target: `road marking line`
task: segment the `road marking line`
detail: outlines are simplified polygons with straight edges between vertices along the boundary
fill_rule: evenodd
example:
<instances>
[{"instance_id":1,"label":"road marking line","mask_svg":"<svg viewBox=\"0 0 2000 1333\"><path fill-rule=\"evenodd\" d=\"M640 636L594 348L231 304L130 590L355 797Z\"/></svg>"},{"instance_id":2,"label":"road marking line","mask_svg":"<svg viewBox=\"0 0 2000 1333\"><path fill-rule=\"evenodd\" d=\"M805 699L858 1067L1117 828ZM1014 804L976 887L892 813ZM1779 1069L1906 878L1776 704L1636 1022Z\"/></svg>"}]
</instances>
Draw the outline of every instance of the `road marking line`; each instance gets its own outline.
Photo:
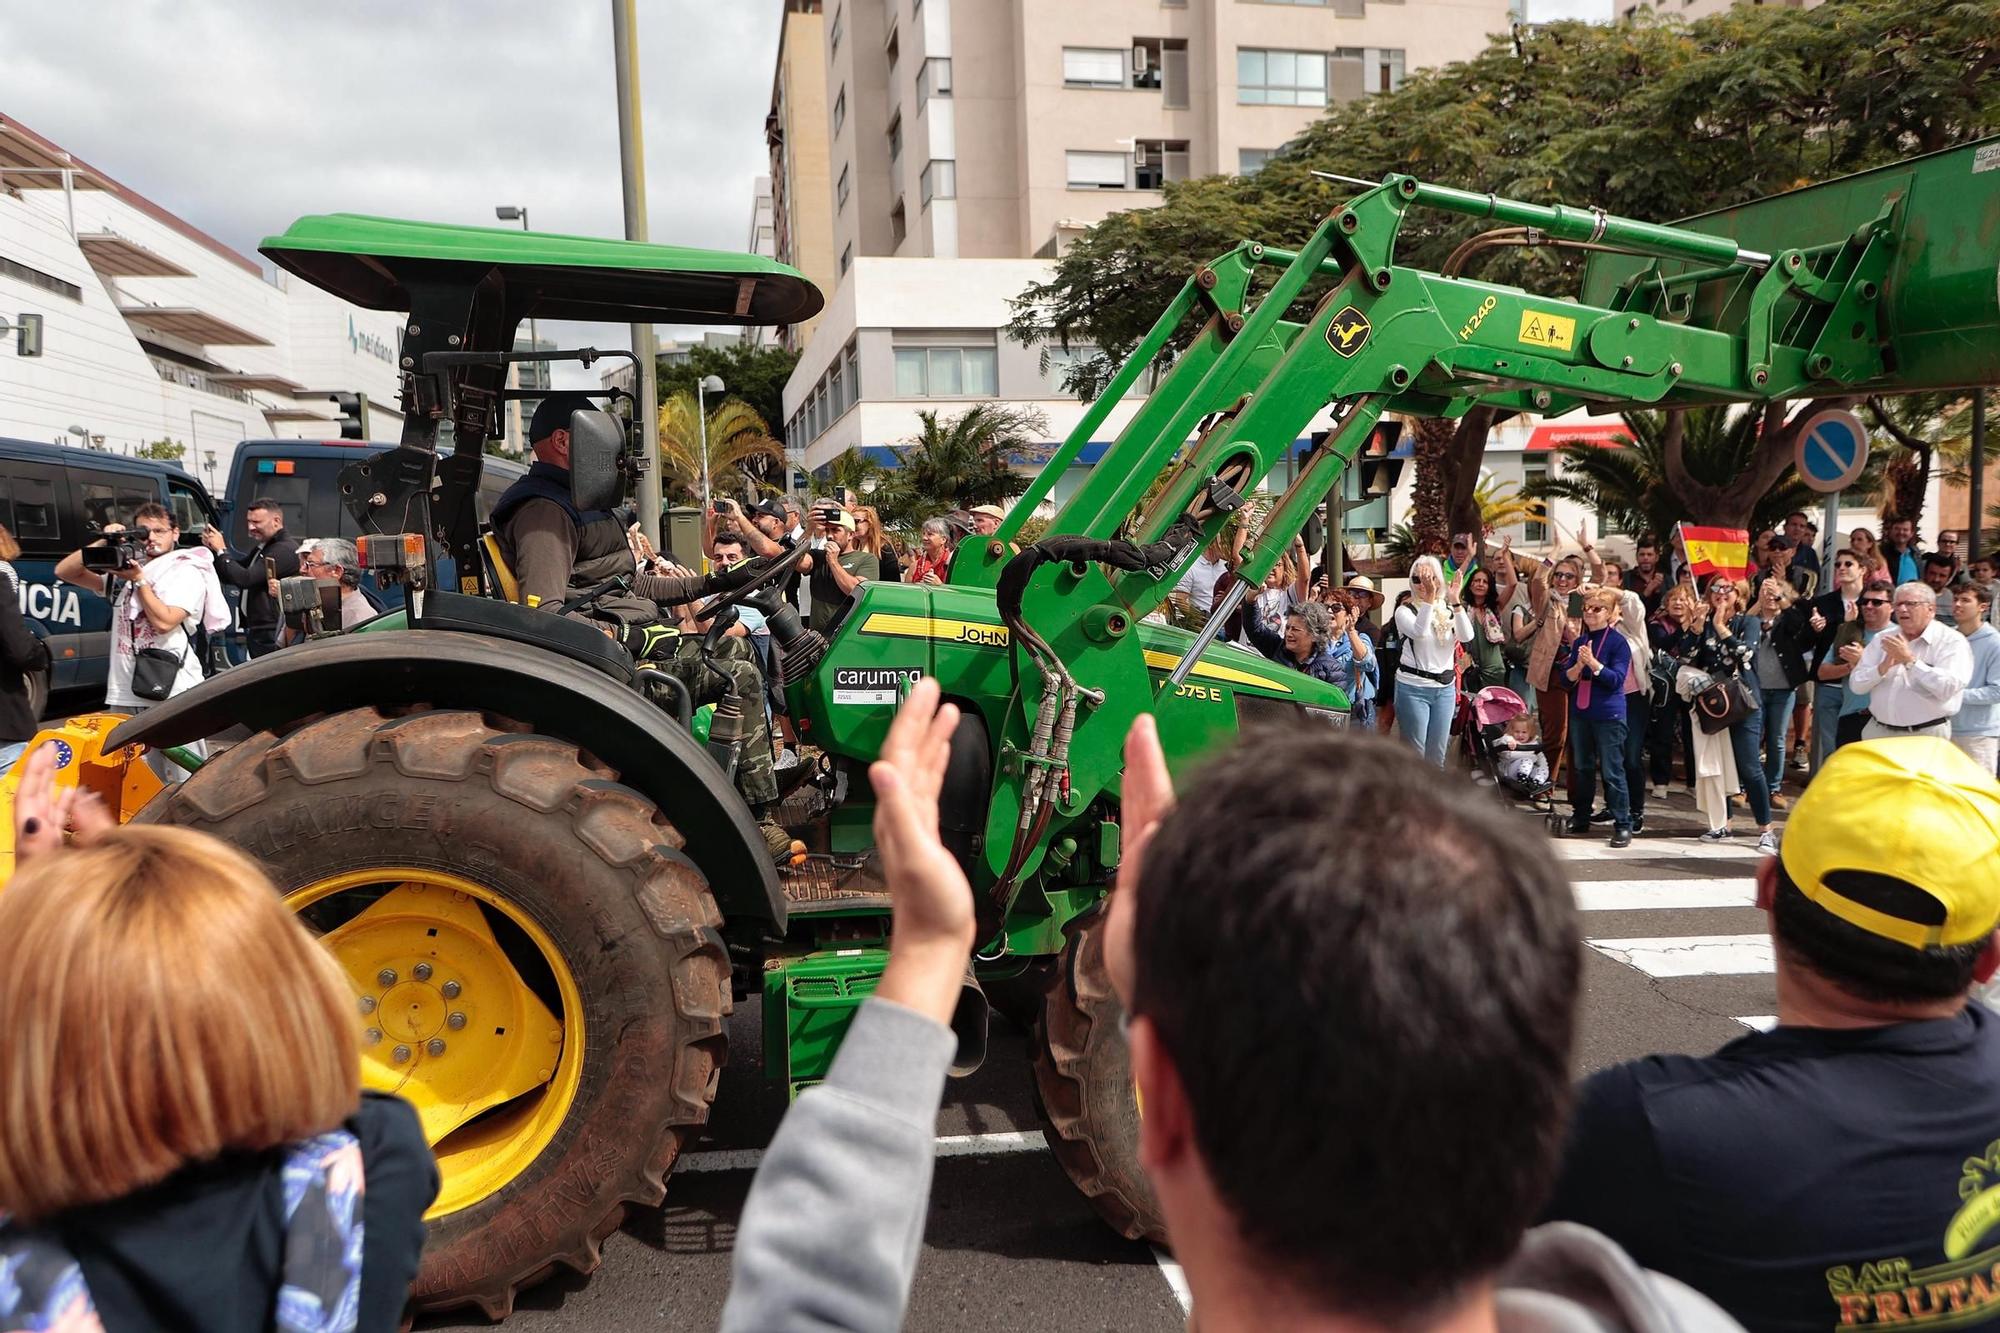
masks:
<instances>
[{"instance_id":1,"label":"road marking line","mask_svg":"<svg viewBox=\"0 0 2000 1333\"><path fill-rule=\"evenodd\" d=\"M1579 911L1610 911L1745 907L1754 906L1756 881L1751 878L1680 879L1573 881Z\"/></svg>"},{"instance_id":2,"label":"road marking line","mask_svg":"<svg viewBox=\"0 0 2000 1333\"><path fill-rule=\"evenodd\" d=\"M1642 862L1649 859L1680 859L1757 861L1761 856L1755 849L1755 842L1747 837L1720 844L1704 843L1691 836L1685 839L1640 838L1627 848L1613 849L1608 845L1609 831L1607 826L1603 840L1578 838L1551 839L1551 845L1560 859L1574 861L1618 860Z\"/></svg>"},{"instance_id":3,"label":"road marking line","mask_svg":"<svg viewBox=\"0 0 2000 1333\"><path fill-rule=\"evenodd\" d=\"M1192 1296L1181 1266L1156 1244L1152 1250L1156 1262L1172 1291L1184 1314L1191 1314Z\"/></svg>"},{"instance_id":4,"label":"road marking line","mask_svg":"<svg viewBox=\"0 0 2000 1333\"><path fill-rule=\"evenodd\" d=\"M935 1156L940 1157L975 1157L1047 1150L1048 1144L1041 1130L1017 1130L973 1134L940 1136L934 1140ZM681 1154L674 1166L674 1173L753 1171L760 1165L765 1153L764 1149L718 1149Z\"/></svg>"},{"instance_id":5,"label":"road marking line","mask_svg":"<svg viewBox=\"0 0 2000 1333\"><path fill-rule=\"evenodd\" d=\"M1658 978L1716 975L1742 975L1774 973L1775 967L1771 939L1767 934L1589 939L1590 946L1606 956Z\"/></svg>"},{"instance_id":6,"label":"road marking line","mask_svg":"<svg viewBox=\"0 0 2000 1333\"><path fill-rule=\"evenodd\" d=\"M1773 1015L1756 1015L1752 1016L1739 1016L1736 1021L1748 1028L1761 1032L1767 1032L1773 1029L1777 1023L1777 1018Z\"/></svg>"}]
</instances>

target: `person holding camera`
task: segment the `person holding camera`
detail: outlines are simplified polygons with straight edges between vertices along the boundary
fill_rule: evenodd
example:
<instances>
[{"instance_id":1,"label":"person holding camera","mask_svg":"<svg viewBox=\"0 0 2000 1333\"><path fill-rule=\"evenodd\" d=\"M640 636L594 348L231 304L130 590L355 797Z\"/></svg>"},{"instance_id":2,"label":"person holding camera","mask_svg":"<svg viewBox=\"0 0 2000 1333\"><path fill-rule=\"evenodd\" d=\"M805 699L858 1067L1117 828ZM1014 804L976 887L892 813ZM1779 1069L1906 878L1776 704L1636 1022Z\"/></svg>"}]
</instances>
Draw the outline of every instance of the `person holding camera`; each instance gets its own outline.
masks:
<instances>
[{"instance_id":1,"label":"person holding camera","mask_svg":"<svg viewBox=\"0 0 2000 1333\"><path fill-rule=\"evenodd\" d=\"M157 503L146 503L133 512L135 530L129 534L120 524L106 524L101 539L60 559L54 570L58 579L107 598L112 605L106 704L109 709L139 712L201 683L202 664L192 647L191 632L199 627L214 635L229 627L231 616L216 574L213 554L206 546L179 548L180 529L169 509ZM147 762L165 782L181 781L186 771L157 752L147 752ZM186 746L198 756L206 754L201 741Z\"/></svg>"},{"instance_id":2,"label":"person holding camera","mask_svg":"<svg viewBox=\"0 0 2000 1333\"><path fill-rule=\"evenodd\" d=\"M824 634L846 613L862 583L880 578L880 568L875 556L857 546L857 531L854 516L831 500L816 502L811 511L816 535L811 539L812 553L805 561L811 599L810 628Z\"/></svg>"},{"instance_id":3,"label":"person holding camera","mask_svg":"<svg viewBox=\"0 0 2000 1333\"><path fill-rule=\"evenodd\" d=\"M252 500L246 512L246 527L254 545L241 559L228 551L223 532L209 525L201 533L203 544L214 554L218 580L240 590L241 617L248 654L253 659L275 651L282 641L283 622L276 596L268 587L273 580L298 576L301 566L298 543L285 532L281 506L273 499L262 497Z\"/></svg>"}]
</instances>

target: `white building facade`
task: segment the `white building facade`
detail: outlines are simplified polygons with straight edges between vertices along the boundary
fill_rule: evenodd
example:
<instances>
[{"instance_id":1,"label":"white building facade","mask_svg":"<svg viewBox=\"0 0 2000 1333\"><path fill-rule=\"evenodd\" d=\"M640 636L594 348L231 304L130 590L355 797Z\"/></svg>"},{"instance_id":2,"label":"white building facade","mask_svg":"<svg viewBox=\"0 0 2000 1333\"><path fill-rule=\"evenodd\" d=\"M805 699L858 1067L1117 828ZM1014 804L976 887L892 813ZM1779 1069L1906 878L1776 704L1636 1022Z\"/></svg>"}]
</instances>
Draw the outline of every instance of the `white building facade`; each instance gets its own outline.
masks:
<instances>
[{"instance_id":1,"label":"white building facade","mask_svg":"<svg viewBox=\"0 0 2000 1333\"><path fill-rule=\"evenodd\" d=\"M337 392L367 396L367 437L394 441L402 428L397 406L401 314L363 310L258 264L11 119L0 116L0 317L42 316L42 355L18 357L11 339L0 345L0 436L91 447L128 454L162 439L187 446L181 464L212 486L228 476L234 449L243 439L339 436L339 414L327 395Z\"/></svg>"}]
</instances>

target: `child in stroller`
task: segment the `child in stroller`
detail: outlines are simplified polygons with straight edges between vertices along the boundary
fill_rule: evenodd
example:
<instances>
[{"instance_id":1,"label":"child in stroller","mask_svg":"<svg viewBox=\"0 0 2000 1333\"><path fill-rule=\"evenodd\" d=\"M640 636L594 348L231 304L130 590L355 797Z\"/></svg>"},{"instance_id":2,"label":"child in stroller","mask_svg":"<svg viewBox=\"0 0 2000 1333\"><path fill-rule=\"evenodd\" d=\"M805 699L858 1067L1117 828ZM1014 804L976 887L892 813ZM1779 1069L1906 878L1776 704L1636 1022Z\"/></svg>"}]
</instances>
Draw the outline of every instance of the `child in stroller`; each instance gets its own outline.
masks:
<instances>
[{"instance_id":1,"label":"child in stroller","mask_svg":"<svg viewBox=\"0 0 2000 1333\"><path fill-rule=\"evenodd\" d=\"M1488 781L1540 807L1553 805L1550 765L1539 738L1533 714L1518 695L1506 687L1492 686L1478 690L1469 700L1473 724L1462 729L1469 754Z\"/></svg>"}]
</instances>

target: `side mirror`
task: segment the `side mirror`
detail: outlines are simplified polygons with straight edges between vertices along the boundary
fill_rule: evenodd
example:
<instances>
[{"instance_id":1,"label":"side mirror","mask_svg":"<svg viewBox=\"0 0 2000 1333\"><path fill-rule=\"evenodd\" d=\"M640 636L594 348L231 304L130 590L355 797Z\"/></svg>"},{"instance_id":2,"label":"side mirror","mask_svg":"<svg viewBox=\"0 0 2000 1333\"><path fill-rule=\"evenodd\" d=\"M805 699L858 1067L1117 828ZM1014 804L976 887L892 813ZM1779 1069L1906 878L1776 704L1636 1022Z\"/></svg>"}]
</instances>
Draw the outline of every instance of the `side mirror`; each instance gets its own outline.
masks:
<instances>
[{"instance_id":1,"label":"side mirror","mask_svg":"<svg viewBox=\"0 0 2000 1333\"><path fill-rule=\"evenodd\" d=\"M569 450L571 498L577 509L584 512L615 509L622 498L622 479L620 460L625 448L625 430L619 418L604 410L588 409L574 412L569 425L570 445Z\"/></svg>"}]
</instances>

